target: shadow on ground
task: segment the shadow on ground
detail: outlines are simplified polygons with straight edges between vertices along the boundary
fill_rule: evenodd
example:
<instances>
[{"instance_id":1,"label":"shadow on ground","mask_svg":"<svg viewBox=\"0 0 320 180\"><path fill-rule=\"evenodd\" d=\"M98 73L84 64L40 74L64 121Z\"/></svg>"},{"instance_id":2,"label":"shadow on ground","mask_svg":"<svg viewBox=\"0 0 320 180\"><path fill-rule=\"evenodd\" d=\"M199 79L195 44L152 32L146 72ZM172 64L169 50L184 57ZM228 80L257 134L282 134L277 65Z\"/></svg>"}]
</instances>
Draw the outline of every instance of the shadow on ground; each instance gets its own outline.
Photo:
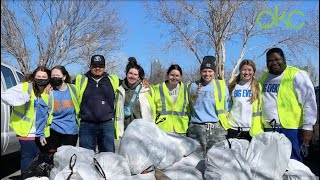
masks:
<instances>
[{"instance_id":1,"label":"shadow on ground","mask_svg":"<svg viewBox=\"0 0 320 180\"><path fill-rule=\"evenodd\" d=\"M3 156L1 156L1 163L2 165L0 173L1 179L2 179L11 174L17 171L19 171L20 167L20 152L16 152ZM12 178L14 178L13 176ZM10 177L9 179L11 179ZM19 177L20 179L20 176Z\"/></svg>"},{"instance_id":2,"label":"shadow on ground","mask_svg":"<svg viewBox=\"0 0 320 180\"><path fill-rule=\"evenodd\" d=\"M305 165L309 167L312 172L317 176L319 177L320 158L319 153L320 155L319 141L317 145L311 145L309 149L309 155L305 158L303 158L304 162Z\"/></svg>"}]
</instances>

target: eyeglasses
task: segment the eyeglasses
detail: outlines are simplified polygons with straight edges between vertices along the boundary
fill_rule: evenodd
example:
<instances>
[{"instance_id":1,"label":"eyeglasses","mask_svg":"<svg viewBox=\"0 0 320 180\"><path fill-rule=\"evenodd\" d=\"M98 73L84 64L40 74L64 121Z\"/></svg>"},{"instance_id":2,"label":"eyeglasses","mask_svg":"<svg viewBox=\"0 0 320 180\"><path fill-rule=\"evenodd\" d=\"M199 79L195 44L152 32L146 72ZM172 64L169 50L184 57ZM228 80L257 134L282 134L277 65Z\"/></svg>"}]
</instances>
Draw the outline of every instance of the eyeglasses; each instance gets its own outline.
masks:
<instances>
[{"instance_id":1,"label":"eyeglasses","mask_svg":"<svg viewBox=\"0 0 320 180\"><path fill-rule=\"evenodd\" d=\"M91 67L92 69L99 68L105 68L105 66L101 65L92 65Z\"/></svg>"}]
</instances>

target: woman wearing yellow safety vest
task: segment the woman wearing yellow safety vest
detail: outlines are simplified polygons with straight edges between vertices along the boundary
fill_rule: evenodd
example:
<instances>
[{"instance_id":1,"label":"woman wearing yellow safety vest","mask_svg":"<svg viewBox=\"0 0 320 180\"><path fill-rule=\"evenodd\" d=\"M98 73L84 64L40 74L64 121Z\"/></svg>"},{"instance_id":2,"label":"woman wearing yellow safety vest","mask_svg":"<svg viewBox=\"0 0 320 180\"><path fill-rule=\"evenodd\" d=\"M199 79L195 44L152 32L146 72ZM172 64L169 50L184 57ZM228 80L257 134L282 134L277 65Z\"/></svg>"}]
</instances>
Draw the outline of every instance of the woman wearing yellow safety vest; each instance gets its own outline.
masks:
<instances>
[{"instance_id":1,"label":"woman wearing yellow safety vest","mask_svg":"<svg viewBox=\"0 0 320 180\"><path fill-rule=\"evenodd\" d=\"M26 79L26 81L11 88L1 93L1 97L3 102L9 105L14 106L11 115L10 120L10 124L11 128L15 131L19 140L21 148L21 173L23 178L27 172L27 168L32 161L39 153L39 149L36 144L35 141L36 126L35 125L35 117L38 106L38 102L40 98L46 98L49 96L43 92L45 87L47 86L50 80L51 71L43 66L38 66Z\"/></svg>"},{"instance_id":2,"label":"woman wearing yellow safety vest","mask_svg":"<svg viewBox=\"0 0 320 180\"><path fill-rule=\"evenodd\" d=\"M151 106L153 103L150 93L150 89L142 85L142 81L145 75L143 68L139 65L134 57L131 57L127 60L129 61L126 67L126 78L122 81L121 86L117 89L116 94L116 103L115 108L116 114L115 113L116 138L118 139L123 136L124 131L129 124L135 119L143 119L148 120L153 122L153 118L154 114Z\"/></svg>"},{"instance_id":3,"label":"woman wearing yellow safety vest","mask_svg":"<svg viewBox=\"0 0 320 180\"><path fill-rule=\"evenodd\" d=\"M232 138L245 139L251 141L252 137L262 132L263 132L263 126L261 120L261 103L260 86L258 81L254 77L256 67L253 61L249 60L243 60L240 64L239 69L240 73L236 76L228 86L229 90L229 109L228 121L231 127L228 131L227 138Z\"/></svg>"},{"instance_id":4,"label":"woman wearing yellow safety vest","mask_svg":"<svg viewBox=\"0 0 320 180\"><path fill-rule=\"evenodd\" d=\"M215 79L215 57L211 56L205 56L202 63L200 67L200 73L201 77L200 81L197 81L190 84L189 89L190 100L191 116L190 120L191 122L188 129L187 136L192 138L196 140L200 143L200 147L199 147L194 151L200 158L204 158L206 155L208 150L216 143L226 139L227 130L229 127L226 116L227 105L228 89L224 81Z\"/></svg>"},{"instance_id":5,"label":"woman wearing yellow safety vest","mask_svg":"<svg viewBox=\"0 0 320 180\"><path fill-rule=\"evenodd\" d=\"M50 92L49 99L40 99L36 119L37 130L36 134L38 143L41 143L45 150L46 151L42 153L53 153L57 151L57 148L63 145L69 145L76 146L78 137L78 127L79 123L77 120L77 115L79 111L79 105L77 99L77 94L75 86L72 84L68 84L71 82L71 78L66 70L64 66L57 65L52 69L51 80L51 85L53 88ZM50 130L47 128L44 127L50 127Z\"/></svg>"},{"instance_id":6,"label":"woman wearing yellow safety vest","mask_svg":"<svg viewBox=\"0 0 320 180\"><path fill-rule=\"evenodd\" d=\"M155 122L160 128L166 132L173 132L179 134L185 135L187 131L188 127L189 119L187 111L188 105L189 104L187 91L187 87L181 80L182 76L182 72L181 68L178 64L174 64L169 67L167 74L167 80L164 82L153 86L153 91L154 101L156 109L156 113Z\"/></svg>"}]
</instances>

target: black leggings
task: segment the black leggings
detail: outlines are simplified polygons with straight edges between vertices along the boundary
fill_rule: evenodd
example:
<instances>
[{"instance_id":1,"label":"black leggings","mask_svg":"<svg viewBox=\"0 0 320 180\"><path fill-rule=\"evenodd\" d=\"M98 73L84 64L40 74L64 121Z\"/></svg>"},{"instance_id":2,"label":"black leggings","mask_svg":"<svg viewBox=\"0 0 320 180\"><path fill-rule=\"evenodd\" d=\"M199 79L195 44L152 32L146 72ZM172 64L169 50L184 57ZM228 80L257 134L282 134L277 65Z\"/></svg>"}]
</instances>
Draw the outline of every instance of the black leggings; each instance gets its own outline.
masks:
<instances>
[{"instance_id":1,"label":"black leggings","mask_svg":"<svg viewBox=\"0 0 320 180\"><path fill-rule=\"evenodd\" d=\"M78 134L74 135L66 134L62 134L58 132L51 129L50 130L50 135L47 139L46 137L47 144L44 146L42 146L40 142L40 138L37 137L36 139L36 143L42 153L46 153L50 152L53 153L57 151L57 148L63 145L69 145L76 146L78 138Z\"/></svg>"}]
</instances>

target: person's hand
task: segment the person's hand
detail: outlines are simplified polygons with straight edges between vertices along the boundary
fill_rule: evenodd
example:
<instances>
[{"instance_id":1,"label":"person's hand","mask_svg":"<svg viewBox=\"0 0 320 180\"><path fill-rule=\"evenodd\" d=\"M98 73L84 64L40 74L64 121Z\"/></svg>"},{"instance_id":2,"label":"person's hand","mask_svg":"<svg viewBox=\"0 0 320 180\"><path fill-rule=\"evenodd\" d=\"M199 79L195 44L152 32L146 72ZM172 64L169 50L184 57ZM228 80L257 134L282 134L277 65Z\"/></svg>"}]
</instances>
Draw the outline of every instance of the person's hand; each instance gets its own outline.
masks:
<instances>
[{"instance_id":1,"label":"person's hand","mask_svg":"<svg viewBox=\"0 0 320 180\"><path fill-rule=\"evenodd\" d=\"M303 130L302 128L301 137L304 145L305 143L306 145L309 144L310 140L311 140L313 135L313 131L311 130Z\"/></svg>"},{"instance_id":2,"label":"person's hand","mask_svg":"<svg viewBox=\"0 0 320 180\"><path fill-rule=\"evenodd\" d=\"M144 78L142 81L142 84L144 88L149 88L150 84L147 79Z\"/></svg>"},{"instance_id":3,"label":"person's hand","mask_svg":"<svg viewBox=\"0 0 320 180\"><path fill-rule=\"evenodd\" d=\"M40 142L42 146L45 146L47 143L46 139L44 138L45 139L41 139Z\"/></svg>"},{"instance_id":4,"label":"person's hand","mask_svg":"<svg viewBox=\"0 0 320 180\"><path fill-rule=\"evenodd\" d=\"M52 89L52 88L51 84L49 84L45 87L44 91L46 94L50 94L50 92Z\"/></svg>"}]
</instances>

